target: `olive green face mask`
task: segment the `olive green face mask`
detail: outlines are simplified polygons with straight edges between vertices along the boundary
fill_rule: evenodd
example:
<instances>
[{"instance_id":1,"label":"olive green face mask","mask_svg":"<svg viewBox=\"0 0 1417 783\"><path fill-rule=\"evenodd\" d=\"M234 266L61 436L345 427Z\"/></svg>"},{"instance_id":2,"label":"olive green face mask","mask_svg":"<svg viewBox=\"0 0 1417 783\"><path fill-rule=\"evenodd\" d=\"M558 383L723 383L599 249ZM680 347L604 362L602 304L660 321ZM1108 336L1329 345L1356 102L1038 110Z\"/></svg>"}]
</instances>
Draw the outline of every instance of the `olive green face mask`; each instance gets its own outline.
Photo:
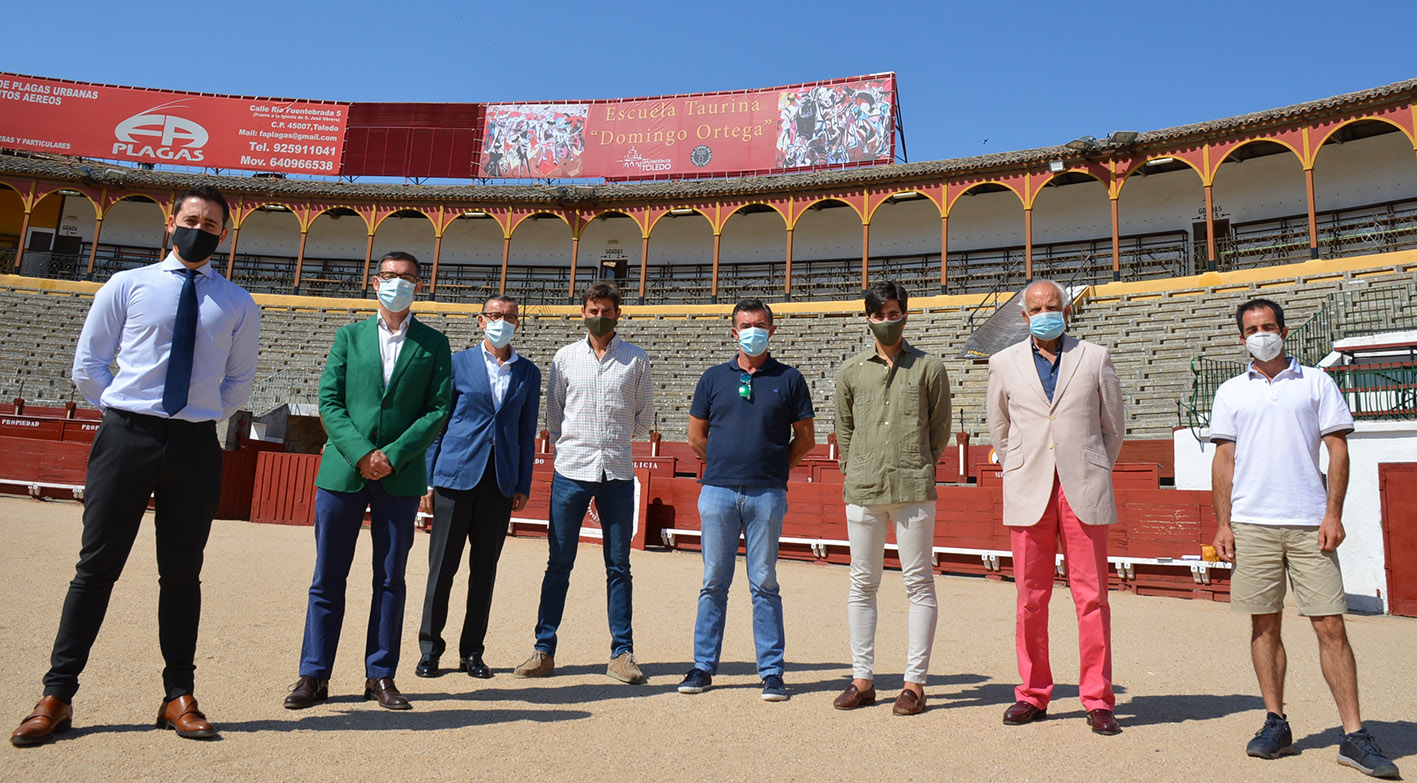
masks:
<instances>
[{"instance_id":1,"label":"olive green face mask","mask_svg":"<svg viewBox=\"0 0 1417 783\"><path fill-rule=\"evenodd\" d=\"M602 337L614 331L617 323L618 318L612 318L604 316L584 317L584 322L589 333L597 337Z\"/></svg>"},{"instance_id":2,"label":"olive green face mask","mask_svg":"<svg viewBox=\"0 0 1417 783\"><path fill-rule=\"evenodd\" d=\"M896 344L901 340L904 324L904 318L898 320L877 322L868 320L867 325L878 342L884 346L891 346Z\"/></svg>"}]
</instances>

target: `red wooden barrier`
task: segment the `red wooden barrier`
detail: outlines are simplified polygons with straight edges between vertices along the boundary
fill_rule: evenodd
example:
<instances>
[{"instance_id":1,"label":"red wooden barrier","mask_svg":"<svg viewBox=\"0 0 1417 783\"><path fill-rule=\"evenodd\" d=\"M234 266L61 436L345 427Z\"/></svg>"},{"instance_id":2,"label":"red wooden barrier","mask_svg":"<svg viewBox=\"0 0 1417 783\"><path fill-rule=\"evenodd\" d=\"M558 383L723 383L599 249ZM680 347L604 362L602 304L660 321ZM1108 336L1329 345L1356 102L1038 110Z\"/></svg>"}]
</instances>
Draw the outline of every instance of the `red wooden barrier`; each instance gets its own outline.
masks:
<instances>
[{"instance_id":1,"label":"red wooden barrier","mask_svg":"<svg viewBox=\"0 0 1417 783\"><path fill-rule=\"evenodd\" d=\"M296 525L314 525L315 479L318 470L320 454L291 454L265 450L257 455L254 472L250 517L253 522Z\"/></svg>"},{"instance_id":2,"label":"red wooden barrier","mask_svg":"<svg viewBox=\"0 0 1417 783\"><path fill-rule=\"evenodd\" d=\"M222 474L221 495L216 518L223 519L251 520L251 513L258 451L242 449L233 451L222 451Z\"/></svg>"}]
</instances>

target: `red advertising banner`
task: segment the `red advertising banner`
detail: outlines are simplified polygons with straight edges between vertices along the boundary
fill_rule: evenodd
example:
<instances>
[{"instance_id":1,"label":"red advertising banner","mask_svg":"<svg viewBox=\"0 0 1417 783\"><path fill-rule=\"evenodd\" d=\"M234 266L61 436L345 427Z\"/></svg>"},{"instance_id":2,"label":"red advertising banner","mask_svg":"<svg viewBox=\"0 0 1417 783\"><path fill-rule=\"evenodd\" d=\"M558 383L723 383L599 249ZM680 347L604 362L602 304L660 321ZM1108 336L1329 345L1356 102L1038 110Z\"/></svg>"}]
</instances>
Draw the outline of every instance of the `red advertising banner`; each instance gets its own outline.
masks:
<instances>
[{"instance_id":1,"label":"red advertising banner","mask_svg":"<svg viewBox=\"0 0 1417 783\"><path fill-rule=\"evenodd\" d=\"M349 106L341 104L208 95L84 83L0 73L0 147L144 163L255 170L334 176L340 172Z\"/></svg>"},{"instance_id":2,"label":"red advertising banner","mask_svg":"<svg viewBox=\"0 0 1417 783\"><path fill-rule=\"evenodd\" d=\"M479 177L648 179L658 177L692 177L886 163L893 161L896 122L894 73L757 90L575 103L487 104L477 173Z\"/></svg>"}]
</instances>

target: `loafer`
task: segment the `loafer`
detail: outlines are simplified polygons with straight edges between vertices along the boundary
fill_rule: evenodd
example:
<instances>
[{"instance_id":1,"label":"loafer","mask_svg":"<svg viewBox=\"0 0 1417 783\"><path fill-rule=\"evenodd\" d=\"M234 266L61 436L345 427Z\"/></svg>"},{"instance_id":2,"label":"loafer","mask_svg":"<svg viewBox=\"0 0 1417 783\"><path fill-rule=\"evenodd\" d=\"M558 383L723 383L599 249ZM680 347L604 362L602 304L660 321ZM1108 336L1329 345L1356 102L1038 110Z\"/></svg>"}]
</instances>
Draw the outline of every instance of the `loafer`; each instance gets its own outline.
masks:
<instances>
[{"instance_id":1,"label":"loafer","mask_svg":"<svg viewBox=\"0 0 1417 783\"><path fill-rule=\"evenodd\" d=\"M874 704L876 700L876 692L873 686L864 691L859 691L853 682L833 701L833 708L840 710L852 710Z\"/></svg>"},{"instance_id":2,"label":"loafer","mask_svg":"<svg viewBox=\"0 0 1417 783\"><path fill-rule=\"evenodd\" d=\"M415 676L422 678L431 678L440 676L439 663L439 655L425 654L420 659L415 669Z\"/></svg>"},{"instance_id":3,"label":"loafer","mask_svg":"<svg viewBox=\"0 0 1417 783\"><path fill-rule=\"evenodd\" d=\"M192 739L208 739L216 736L215 728L198 708L196 701L192 694L185 694L164 703L160 708L156 721L156 727L160 729L173 729L180 737Z\"/></svg>"},{"instance_id":4,"label":"loafer","mask_svg":"<svg viewBox=\"0 0 1417 783\"><path fill-rule=\"evenodd\" d=\"M398 690L392 678L367 678L364 695L365 700L376 700L380 707L392 710L407 710L412 709L412 705Z\"/></svg>"},{"instance_id":5,"label":"loafer","mask_svg":"<svg viewBox=\"0 0 1417 783\"><path fill-rule=\"evenodd\" d=\"M72 724L72 705L55 696L45 695L39 701L33 710L14 731L9 739L12 745L19 747L38 745L48 740L52 735L69 730Z\"/></svg>"},{"instance_id":6,"label":"loafer","mask_svg":"<svg viewBox=\"0 0 1417 783\"><path fill-rule=\"evenodd\" d=\"M535 649L528 659L513 670L513 676L521 678L550 676L554 671L554 658L549 654Z\"/></svg>"},{"instance_id":7,"label":"loafer","mask_svg":"<svg viewBox=\"0 0 1417 783\"><path fill-rule=\"evenodd\" d=\"M1087 722L1093 732L1102 735L1113 735L1120 734L1122 730L1116 719L1112 710L1102 709L1094 709L1087 712Z\"/></svg>"},{"instance_id":8,"label":"loafer","mask_svg":"<svg viewBox=\"0 0 1417 783\"><path fill-rule=\"evenodd\" d=\"M920 714L924 711L926 701L923 694L918 695L912 690L904 688L897 698L892 709L892 714L900 716L908 716Z\"/></svg>"},{"instance_id":9,"label":"loafer","mask_svg":"<svg viewBox=\"0 0 1417 783\"><path fill-rule=\"evenodd\" d=\"M1004 725L1023 725L1046 717L1046 709L1037 707L1025 701L1019 700L1006 711L1003 720Z\"/></svg>"},{"instance_id":10,"label":"loafer","mask_svg":"<svg viewBox=\"0 0 1417 783\"><path fill-rule=\"evenodd\" d=\"M290 691L283 704L284 708L291 710L303 709L308 708L319 702L325 701L328 697L328 680L319 680L313 676L303 675L291 687Z\"/></svg>"},{"instance_id":11,"label":"loafer","mask_svg":"<svg viewBox=\"0 0 1417 783\"><path fill-rule=\"evenodd\" d=\"M491 669L485 663L482 659L481 655L474 655L461 659L459 667L459 671L464 671L471 677L481 679L491 679L494 675Z\"/></svg>"}]
</instances>

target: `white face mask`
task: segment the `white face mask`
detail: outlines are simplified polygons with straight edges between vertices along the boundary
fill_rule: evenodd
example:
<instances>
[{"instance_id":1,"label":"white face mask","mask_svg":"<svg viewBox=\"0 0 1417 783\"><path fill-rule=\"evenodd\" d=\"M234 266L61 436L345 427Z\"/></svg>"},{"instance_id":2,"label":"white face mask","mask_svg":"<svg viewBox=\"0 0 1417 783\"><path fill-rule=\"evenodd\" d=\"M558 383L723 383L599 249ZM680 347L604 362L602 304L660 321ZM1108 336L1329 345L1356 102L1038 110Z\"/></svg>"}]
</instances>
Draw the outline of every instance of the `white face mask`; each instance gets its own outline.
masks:
<instances>
[{"instance_id":1,"label":"white face mask","mask_svg":"<svg viewBox=\"0 0 1417 783\"><path fill-rule=\"evenodd\" d=\"M1254 358L1261 362L1267 362L1276 358L1281 352L1283 345L1283 338L1280 334L1273 332L1256 332L1244 340L1247 348Z\"/></svg>"}]
</instances>

